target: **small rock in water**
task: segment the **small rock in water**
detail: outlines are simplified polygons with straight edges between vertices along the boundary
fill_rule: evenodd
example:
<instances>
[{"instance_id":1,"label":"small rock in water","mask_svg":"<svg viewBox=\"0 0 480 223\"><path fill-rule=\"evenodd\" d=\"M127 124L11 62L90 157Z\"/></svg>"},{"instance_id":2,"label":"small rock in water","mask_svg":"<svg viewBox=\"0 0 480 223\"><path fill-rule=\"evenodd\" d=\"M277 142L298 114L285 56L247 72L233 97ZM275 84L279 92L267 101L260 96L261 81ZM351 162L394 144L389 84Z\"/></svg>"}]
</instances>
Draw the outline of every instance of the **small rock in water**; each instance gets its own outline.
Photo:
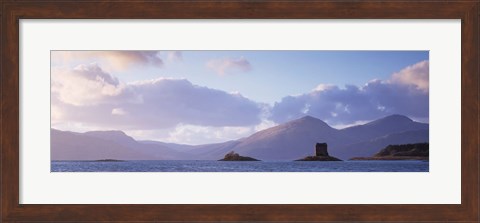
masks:
<instances>
[{"instance_id":1,"label":"small rock in water","mask_svg":"<svg viewBox=\"0 0 480 223\"><path fill-rule=\"evenodd\" d=\"M220 161L259 161L259 160L249 157L240 156L239 154L234 152L235 151L230 151L232 152L227 153L224 158L219 160Z\"/></svg>"}]
</instances>

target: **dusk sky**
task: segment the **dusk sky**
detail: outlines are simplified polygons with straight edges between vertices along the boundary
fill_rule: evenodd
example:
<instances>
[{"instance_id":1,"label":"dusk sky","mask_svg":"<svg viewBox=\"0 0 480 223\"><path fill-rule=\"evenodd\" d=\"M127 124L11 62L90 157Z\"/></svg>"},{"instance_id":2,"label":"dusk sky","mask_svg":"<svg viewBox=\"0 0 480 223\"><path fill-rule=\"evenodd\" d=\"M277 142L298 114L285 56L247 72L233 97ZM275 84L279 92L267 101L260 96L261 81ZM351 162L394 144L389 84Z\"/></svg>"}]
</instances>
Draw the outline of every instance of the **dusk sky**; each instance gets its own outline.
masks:
<instances>
[{"instance_id":1,"label":"dusk sky","mask_svg":"<svg viewBox=\"0 0 480 223\"><path fill-rule=\"evenodd\" d=\"M189 144L198 144L220 142L245 137L257 131L307 115L319 118L336 128L363 123L392 114L401 114L422 122L428 122L429 114L429 72L428 51L52 51L51 87L52 128L81 132L95 130L121 130L135 138Z\"/></svg>"}]
</instances>

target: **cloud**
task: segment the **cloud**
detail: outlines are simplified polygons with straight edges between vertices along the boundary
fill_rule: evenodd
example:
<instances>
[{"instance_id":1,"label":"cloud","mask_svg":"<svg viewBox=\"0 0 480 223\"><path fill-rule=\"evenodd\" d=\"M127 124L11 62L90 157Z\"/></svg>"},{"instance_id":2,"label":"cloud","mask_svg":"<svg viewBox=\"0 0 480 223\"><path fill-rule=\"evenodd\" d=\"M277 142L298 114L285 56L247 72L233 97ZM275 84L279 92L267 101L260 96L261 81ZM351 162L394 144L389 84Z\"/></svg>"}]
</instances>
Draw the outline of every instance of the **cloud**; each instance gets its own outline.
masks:
<instances>
[{"instance_id":1,"label":"cloud","mask_svg":"<svg viewBox=\"0 0 480 223\"><path fill-rule=\"evenodd\" d=\"M186 79L167 79L162 78L153 80L138 82L131 85L139 94L141 94L145 104L154 103L155 107L149 107L149 111L139 110L137 114L150 113L159 116L167 117L168 120L186 124L214 126L235 126L250 125L259 122L259 115L261 111L260 105L246 98L239 94L232 94L222 91L194 85Z\"/></svg>"},{"instance_id":2,"label":"cloud","mask_svg":"<svg viewBox=\"0 0 480 223\"><path fill-rule=\"evenodd\" d=\"M72 69L68 69L56 68L52 69L51 86L51 90L52 96L58 97L58 99L64 103L77 106L98 104L103 103L117 103L134 100L133 93L126 85L119 82L118 79L105 72L96 63L85 65L79 65Z\"/></svg>"},{"instance_id":3,"label":"cloud","mask_svg":"<svg viewBox=\"0 0 480 223\"><path fill-rule=\"evenodd\" d=\"M428 91L429 87L429 62L430 61L426 60L407 67L398 72L393 74L391 80L394 83L396 83L416 86L418 90Z\"/></svg>"},{"instance_id":4,"label":"cloud","mask_svg":"<svg viewBox=\"0 0 480 223\"><path fill-rule=\"evenodd\" d=\"M189 144L195 145L196 144L202 144L211 143L224 142L228 140L235 140L253 134L252 128L248 127L213 127L207 126L185 125L178 125L176 128L169 132L168 137L162 138L161 141L176 143Z\"/></svg>"},{"instance_id":5,"label":"cloud","mask_svg":"<svg viewBox=\"0 0 480 223\"><path fill-rule=\"evenodd\" d=\"M362 125L367 123L371 121L372 120L361 120L348 124L344 124L332 125L332 127L339 129L347 128L350 127L358 125Z\"/></svg>"},{"instance_id":6,"label":"cloud","mask_svg":"<svg viewBox=\"0 0 480 223\"><path fill-rule=\"evenodd\" d=\"M229 127L255 125L259 123L263 105L250 100L239 94L232 94L222 91L196 85L184 79L175 79L161 78L125 84L120 82L95 64L80 66L70 70L52 70L52 107L55 107L55 113L52 117L52 122L76 122L114 129L154 129L171 128L179 124L218 127L231 126Z\"/></svg>"},{"instance_id":7,"label":"cloud","mask_svg":"<svg viewBox=\"0 0 480 223\"><path fill-rule=\"evenodd\" d=\"M334 86L336 85L328 84L320 84L313 90L316 91L324 91L329 90L336 87Z\"/></svg>"},{"instance_id":8,"label":"cloud","mask_svg":"<svg viewBox=\"0 0 480 223\"><path fill-rule=\"evenodd\" d=\"M168 61L173 62L178 62L183 60L183 56L181 51L168 51Z\"/></svg>"},{"instance_id":9,"label":"cloud","mask_svg":"<svg viewBox=\"0 0 480 223\"><path fill-rule=\"evenodd\" d=\"M218 75L223 76L229 74L231 74L237 72L246 72L251 71L252 67L249 61L243 57L239 57L241 58L228 58L211 60L207 62L206 66L210 69L214 70Z\"/></svg>"},{"instance_id":10,"label":"cloud","mask_svg":"<svg viewBox=\"0 0 480 223\"><path fill-rule=\"evenodd\" d=\"M114 115L126 115L127 113L124 109L120 108L113 108L111 114Z\"/></svg>"},{"instance_id":11,"label":"cloud","mask_svg":"<svg viewBox=\"0 0 480 223\"><path fill-rule=\"evenodd\" d=\"M260 124L252 126L228 126L222 127L202 126L196 125L180 124L172 128L159 130L137 130L127 131L127 133L136 139L151 140L156 140L164 142L198 145L199 144L215 143L224 142L230 140L237 140L241 138L247 137L258 131L275 126L274 122L267 120L263 120Z\"/></svg>"},{"instance_id":12,"label":"cloud","mask_svg":"<svg viewBox=\"0 0 480 223\"><path fill-rule=\"evenodd\" d=\"M281 123L307 115L311 115L319 118L332 125L343 126L363 120L370 120L391 114L402 114L414 118L423 118L428 117L429 108L428 79L428 61L423 61L408 67L397 73L393 74L391 79L385 81L379 80L373 80L362 86L347 85L343 88L331 85L320 85L311 92L296 96L289 96L285 97L280 101L275 103L272 109L270 118L275 122Z\"/></svg>"},{"instance_id":13,"label":"cloud","mask_svg":"<svg viewBox=\"0 0 480 223\"><path fill-rule=\"evenodd\" d=\"M112 70L124 70L133 66L144 66L148 65L152 66L161 67L164 65L164 62L160 56L160 51L123 51L119 50L117 51L111 50L113 51L52 51L51 55L53 64L57 63L61 64L65 64L74 61L78 63L91 62L95 61Z\"/></svg>"}]
</instances>

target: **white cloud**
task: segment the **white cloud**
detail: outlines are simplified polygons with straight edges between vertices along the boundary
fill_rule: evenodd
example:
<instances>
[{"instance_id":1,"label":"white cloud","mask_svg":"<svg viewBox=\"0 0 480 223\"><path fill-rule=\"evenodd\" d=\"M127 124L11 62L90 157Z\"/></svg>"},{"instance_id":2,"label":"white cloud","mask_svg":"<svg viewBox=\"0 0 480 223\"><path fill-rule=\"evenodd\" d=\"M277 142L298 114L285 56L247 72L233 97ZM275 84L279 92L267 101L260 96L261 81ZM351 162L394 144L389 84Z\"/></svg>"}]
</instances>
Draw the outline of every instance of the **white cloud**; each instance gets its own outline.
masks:
<instances>
[{"instance_id":1,"label":"white cloud","mask_svg":"<svg viewBox=\"0 0 480 223\"><path fill-rule=\"evenodd\" d=\"M306 103L304 107L301 112L304 114L307 114L309 112L311 105L307 103Z\"/></svg>"},{"instance_id":2,"label":"white cloud","mask_svg":"<svg viewBox=\"0 0 480 223\"><path fill-rule=\"evenodd\" d=\"M335 85L329 84L321 84L317 85L317 87L312 90L314 91L325 91L330 89L335 88Z\"/></svg>"},{"instance_id":3,"label":"white cloud","mask_svg":"<svg viewBox=\"0 0 480 223\"><path fill-rule=\"evenodd\" d=\"M113 108L111 114L114 115L126 115L127 113L124 109L120 108Z\"/></svg>"},{"instance_id":4,"label":"white cloud","mask_svg":"<svg viewBox=\"0 0 480 223\"><path fill-rule=\"evenodd\" d=\"M142 139L155 140L165 142L175 143L196 145L210 143L224 142L230 140L237 140L241 138L247 137L256 132L275 126L277 124L269 120L262 120L260 124L251 126L227 126L221 127L203 126L184 124L179 124L173 128L153 130L137 130L127 131L127 133L136 139Z\"/></svg>"},{"instance_id":5,"label":"white cloud","mask_svg":"<svg viewBox=\"0 0 480 223\"><path fill-rule=\"evenodd\" d=\"M113 50L111 51L52 51L51 55L52 63L67 64L73 61L80 63L90 62L94 61L97 62L109 70L124 70L133 66L142 66L149 65L158 67L162 67L164 63L160 55L159 51L131 51Z\"/></svg>"},{"instance_id":6,"label":"white cloud","mask_svg":"<svg viewBox=\"0 0 480 223\"><path fill-rule=\"evenodd\" d=\"M251 71L252 67L250 63L246 58L242 57L238 58L228 58L211 60L207 62L206 66L210 69L214 70L217 74L221 76L234 73L237 72L246 72Z\"/></svg>"},{"instance_id":7,"label":"white cloud","mask_svg":"<svg viewBox=\"0 0 480 223\"><path fill-rule=\"evenodd\" d=\"M270 120L264 119L263 119L260 124L257 125L253 127L254 131L251 133L256 132L267 129L273 127L277 125L278 124Z\"/></svg>"},{"instance_id":8,"label":"white cloud","mask_svg":"<svg viewBox=\"0 0 480 223\"><path fill-rule=\"evenodd\" d=\"M374 120L367 120L369 121L363 120L358 120L360 121L356 121L348 124L344 124L332 125L333 128L340 129L346 128L358 125L362 125L372 121Z\"/></svg>"},{"instance_id":9,"label":"white cloud","mask_svg":"<svg viewBox=\"0 0 480 223\"><path fill-rule=\"evenodd\" d=\"M163 141L175 143L190 144L194 145L201 144L223 142L230 140L236 140L240 138L248 136L253 133L253 132L251 127L211 127L207 126L185 125L182 124L177 126L174 130L169 133L168 137L161 139Z\"/></svg>"},{"instance_id":10,"label":"white cloud","mask_svg":"<svg viewBox=\"0 0 480 223\"><path fill-rule=\"evenodd\" d=\"M58 105L52 104L51 107L51 118L52 124L58 124L58 120L62 120L63 118L62 109Z\"/></svg>"},{"instance_id":11,"label":"white cloud","mask_svg":"<svg viewBox=\"0 0 480 223\"><path fill-rule=\"evenodd\" d=\"M173 62L178 62L183 60L183 56L181 51L168 51L168 61Z\"/></svg>"},{"instance_id":12,"label":"white cloud","mask_svg":"<svg viewBox=\"0 0 480 223\"><path fill-rule=\"evenodd\" d=\"M428 92L429 88L429 62L430 61L426 60L407 67L398 72L393 74L391 80L394 83L416 86L417 89L422 90Z\"/></svg>"},{"instance_id":13,"label":"white cloud","mask_svg":"<svg viewBox=\"0 0 480 223\"><path fill-rule=\"evenodd\" d=\"M255 125L260 123L260 115L262 111L262 105L252 101L239 94L232 94L222 91L196 85L184 79L175 79L161 78L125 84L120 82L95 64L82 65L70 70L65 69L52 71L52 107L55 107L55 112L52 116L52 121L57 122L65 121L76 122L115 129L130 130L140 130L170 128L179 124L218 127L230 126L234 127Z\"/></svg>"},{"instance_id":14,"label":"white cloud","mask_svg":"<svg viewBox=\"0 0 480 223\"><path fill-rule=\"evenodd\" d=\"M93 105L101 103L113 103L116 101L117 103L134 100L132 92L126 85L119 82L118 79L105 72L96 64L89 64L87 65L79 65L72 69L52 69L51 83L52 81L51 89L52 95L58 97L59 100L65 103L78 106L87 105Z\"/></svg>"},{"instance_id":15,"label":"white cloud","mask_svg":"<svg viewBox=\"0 0 480 223\"><path fill-rule=\"evenodd\" d=\"M343 126L362 120L371 120L394 113L425 119L428 115L429 108L428 79L428 61L423 61L407 67L399 72L392 75L391 79L385 81L379 80L373 80L361 87L350 85L346 85L343 89L333 85L323 85L321 84L310 92L301 95L284 97L281 101L275 103L272 109L271 115L271 119L279 124L306 115L311 115L319 118L332 125Z\"/></svg>"}]
</instances>

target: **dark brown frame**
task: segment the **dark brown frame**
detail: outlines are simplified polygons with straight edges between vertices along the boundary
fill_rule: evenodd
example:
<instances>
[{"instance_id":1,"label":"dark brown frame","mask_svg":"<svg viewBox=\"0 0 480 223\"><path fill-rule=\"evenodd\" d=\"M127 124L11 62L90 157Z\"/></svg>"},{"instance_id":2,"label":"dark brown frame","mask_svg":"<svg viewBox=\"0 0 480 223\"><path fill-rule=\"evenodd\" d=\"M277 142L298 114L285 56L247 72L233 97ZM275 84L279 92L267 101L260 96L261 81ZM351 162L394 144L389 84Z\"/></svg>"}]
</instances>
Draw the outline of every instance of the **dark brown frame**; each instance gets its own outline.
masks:
<instances>
[{"instance_id":1,"label":"dark brown frame","mask_svg":"<svg viewBox=\"0 0 480 223\"><path fill-rule=\"evenodd\" d=\"M184 1L165 1L161 2L143 1L84 1L62 0L58 1L46 0L35 1L31 0L0 0L1 64L0 88L1 98L0 130L1 149L1 221L6 222L41 221L47 222L60 221L253 221L439 221L459 221L476 222L480 221L479 212L479 61L479 28L480 4L478 0L456 1L380 1L372 0L360 2L352 0L342 1L311 2L275 1L264 2L250 1L234 1L224 2L207 0L194 2ZM127 205L19 205L19 19L33 19L220 19L377 19L461 19L462 60L461 65L461 153L462 165L461 182L461 205L455 205Z\"/></svg>"}]
</instances>

